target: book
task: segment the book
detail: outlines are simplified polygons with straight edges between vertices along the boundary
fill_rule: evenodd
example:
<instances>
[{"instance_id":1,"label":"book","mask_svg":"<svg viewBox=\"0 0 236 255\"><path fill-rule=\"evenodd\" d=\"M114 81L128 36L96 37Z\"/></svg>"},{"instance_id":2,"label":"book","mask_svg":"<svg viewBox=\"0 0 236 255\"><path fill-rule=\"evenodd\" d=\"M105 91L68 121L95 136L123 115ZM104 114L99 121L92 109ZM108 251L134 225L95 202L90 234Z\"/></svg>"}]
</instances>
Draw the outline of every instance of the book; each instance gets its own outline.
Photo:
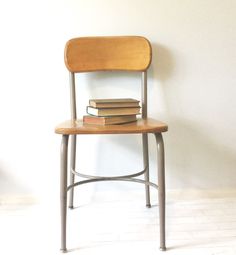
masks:
<instances>
[{"instance_id":1,"label":"book","mask_svg":"<svg viewBox=\"0 0 236 255\"><path fill-rule=\"evenodd\" d=\"M135 99L129 98L114 98L112 99L90 99L89 102L89 106L96 108L111 108L132 107L139 107L139 101Z\"/></svg>"},{"instance_id":2,"label":"book","mask_svg":"<svg viewBox=\"0 0 236 255\"><path fill-rule=\"evenodd\" d=\"M118 124L122 124L136 121L137 120L136 115L117 116L107 117L101 117L89 115L85 115L84 117L83 115L83 122L87 124L107 125Z\"/></svg>"},{"instance_id":3,"label":"book","mask_svg":"<svg viewBox=\"0 0 236 255\"><path fill-rule=\"evenodd\" d=\"M87 106L87 113L96 116L111 116L128 115L132 115L139 114L140 112L140 107L132 107L124 108L126 107L116 108L96 108L89 106Z\"/></svg>"}]
</instances>

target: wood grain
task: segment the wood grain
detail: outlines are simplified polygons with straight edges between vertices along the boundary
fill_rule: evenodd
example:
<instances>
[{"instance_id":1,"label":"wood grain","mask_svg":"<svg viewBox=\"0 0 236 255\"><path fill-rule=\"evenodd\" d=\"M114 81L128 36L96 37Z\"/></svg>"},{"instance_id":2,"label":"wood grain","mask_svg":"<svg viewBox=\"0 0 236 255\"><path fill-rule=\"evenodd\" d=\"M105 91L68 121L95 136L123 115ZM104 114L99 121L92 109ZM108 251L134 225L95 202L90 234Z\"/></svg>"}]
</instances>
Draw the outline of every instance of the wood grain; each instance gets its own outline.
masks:
<instances>
[{"instance_id":1,"label":"wood grain","mask_svg":"<svg viewBox=\"0 0 236 255\"><path fill-rule=\"evenodd\" d=\"M149 66L151 62L151 46L149 42L146 38L138 36L114 36L112 37L86 37L74 38L68 41L65 48L64 57L66 66L69 71L74 73L79 72L104 71L142 71L146 70Z\"/></svg>"},{"instance_id":2,"label":"wood grain","mask_svg":"<svg viewBox=\"0 0 236 255\"><path fill-rule=\"evenodd\" d=\"M69 120L62 123L58 125L55 129L55 133L60 134L68 135L77 134L124 134L147 133L156 133L165 132L168 130L168 126L164 123L157 120L151 119L140 119L136 122L128 123L127 124L115 125L106 125L104 126L100 125L84 124L82 120Z\"/></svg>"}]
</instances>

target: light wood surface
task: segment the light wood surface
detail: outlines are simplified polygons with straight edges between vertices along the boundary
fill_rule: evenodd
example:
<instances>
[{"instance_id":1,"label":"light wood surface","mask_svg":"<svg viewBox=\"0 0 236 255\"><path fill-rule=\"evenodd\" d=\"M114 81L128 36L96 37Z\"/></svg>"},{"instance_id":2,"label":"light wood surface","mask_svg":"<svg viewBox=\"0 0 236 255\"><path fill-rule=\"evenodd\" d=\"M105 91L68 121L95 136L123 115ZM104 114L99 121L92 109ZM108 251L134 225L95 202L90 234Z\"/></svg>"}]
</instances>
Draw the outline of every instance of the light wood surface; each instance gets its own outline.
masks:
<instances>
[{"instance_id":1,"label":"light wood surface","mask_svg":"<svg viewBox=\"0 0 236 255\"><path fill-rule=\"evenodd\" d=\"M112 182L106 182L106 189L102 184L95 186L91 184L76 190L76 209L69 211L70 218L69 223L71 227L68 232L71 248L66 255L126 255L214 255L236 255L236 196L235 189L220 188L216 190L206 189L190 190L186 187L178 190L174 189L167 189L167 237L169 249L165 252L160 251L157 243L159 223L157 219L157 198L155 190L152 197L153 207L148 209L143 205L142 200L144 196L142 186L126 182L116 185ZM1 224L1 255L40 255L44 254L63 255L58 248L58 223L60 219L58 211L58 199L51 199L56 195L44 195L43 199L39 204L37 195L19 195L6 194L2 192L0 196L1 202L0 220ZM108 156L102 152L98 152L98 157L102 157L106 160ZM117 170L118 166L111 164L109 170ZM46 184L43 188L51 192L50 185ZM133 157L138 155L140 150L135 150ZM97 167L94 173L100 173L101 169ZM169 177L173 170L169 164ZM55 180L50 183L56 187ZM155 156L153 151L152 162ZM123 161L119 166L124 166ZM183 177L187 178L187 172ZM14 226L13 232L10 226ZM42 245L39 246L39 239ZM169 181L174 181L168 177ZM43 176L46 173L42 171ZM44 230L47 225L47 231ZM93 166L92 162L89 166Z\"/></svg>"},{"instance_id":2,"label":"light wood surface","mask_svg":"<svg viewBox=\"0 0 236 255\"><path fill-rule=\"evenodd\" d=\"M151 119L140 119L136 122L128 123L127 124L115 125L106 125L104 126L100 125L88 124L84 124L82 120L69 120L62 123L58 125L55 129L55 133L60 134L68 135L77 134L119 134L152 133L159 133L164 132L168 130L168 126L164 123L157 120Z\"/></svg>"},{"instance_id":3,"label":"light wood surface","mask_svg":"<svg viewBox=\"0 0 236 255\"><path fill-rule=\"evenodd\" d=\"M70 72L81 72L117 70L134 71L142 71L146 70L149 66L151 62L151 47L149 42L146 38L138 36L114 36L112 37L85 37L75 38L68 41L65 48L65 62L66 66Z\"/></svg>"}]
</instances>

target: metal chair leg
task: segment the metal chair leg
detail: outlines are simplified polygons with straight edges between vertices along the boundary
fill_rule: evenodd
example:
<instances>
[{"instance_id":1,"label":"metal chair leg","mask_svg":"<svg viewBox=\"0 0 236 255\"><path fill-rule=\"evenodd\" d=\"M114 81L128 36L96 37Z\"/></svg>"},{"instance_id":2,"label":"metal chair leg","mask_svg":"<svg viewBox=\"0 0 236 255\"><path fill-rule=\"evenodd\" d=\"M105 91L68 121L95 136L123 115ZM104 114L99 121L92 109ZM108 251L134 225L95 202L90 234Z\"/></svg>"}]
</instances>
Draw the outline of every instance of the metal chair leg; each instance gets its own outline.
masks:
<instances>
[{"instance_id":1,"label":"metal chair leg","mask_svg":"<svg viewBox=\"0 0 236 255\"><path fill-rule=\"evenodd\" d=\"M162 135L161 133L155 133L156 140L157 146L157 161L158 167L158 193L159 207L160 227L160 248L163 252L164 251L166 250L165 237L165 164L164 149L164 145Z\"/></svg>"},{"instance_id":2,"label":"metal chair leg","mask_svg":"<svg viewBox=\"0 0 236 255\"><path fill-rule=\"evenodd\" d=\"M61 160L61 170L60 175L61 173L60 180L60 191L61 211L61 250L62 252L66 252L67 251L66 246L66 224L67 204L67 168L68 148L68 140L69 136L68 135L64 135L62 136L61 147L61 156L60 154Z\"/></svg>"},{"instance_id":3,"label":"metal chair leg","mask_svg":"<svg viewBox=\"0 0 236 255\"><path fill-rule=\"evenodd\" d=\"M72 135L71 140L71 152L70 165L70 169L71 169L75 170L76 160L76 135ZM69 200L69 208L73 209L74 205L73 206L74 196L74 188L72 188L70 189ZM74 184L75 176L70 170L70 185L72 185Z\"/></svg>"},{"instance_id":4,"label":"metal chair leg","mask_svg":"<svg viewBox=\"0 0 236 255\"><path fill-rule=\"evenodd\" d=\"M149 161L148 144L148 134L142 134L142 138L143 152L143 161L144 169L146 169L144 176L145 180L145 181L149 182ZM146 203L146 207L150 208L151 207L150 198L150 186L147 184L145 184Z\"/></svg>"}]
</instances>

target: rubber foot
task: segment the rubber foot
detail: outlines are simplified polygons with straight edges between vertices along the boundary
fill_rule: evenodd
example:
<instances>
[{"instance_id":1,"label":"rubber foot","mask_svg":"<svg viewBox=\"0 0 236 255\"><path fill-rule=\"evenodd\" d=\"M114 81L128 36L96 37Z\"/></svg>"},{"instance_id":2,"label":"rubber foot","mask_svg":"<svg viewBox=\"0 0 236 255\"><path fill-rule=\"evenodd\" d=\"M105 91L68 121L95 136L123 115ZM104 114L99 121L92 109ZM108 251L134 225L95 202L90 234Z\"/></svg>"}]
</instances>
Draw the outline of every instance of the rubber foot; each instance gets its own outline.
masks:
<instances>
[{"instance_id":1,"label":"rubber foot","mask_svg":"<svg viewBox=\"0 0 236 255\"><path fill-rule=\"evenodd\" d=\"M74 209L74 206L69 206L69 209Z\"/></svg>"},{"instance_id":2,"label":"rubber foot","mask_svg":"<svg viewBox=\"0 0 236 255\"><path fill-rule=\"evenodd\" d=\"M164 248L160 247L161 252L162 251L166 251L166 247L162 247Z\"/></svg>"},{"instance_id":3,"label":"rubber foot","mask_svg":"<svg viewBox=\"0 0 236 255\"><path fill-rule=\"evenodd\" d=\"M147 208L151 208L151 204L147 204L146 206Z\"/></svg>"},{"instance_id":4,"label":"rubber foot","mask_svg":"<svg viewBox=\"0 0 236 255\"><path fill-rule=\"evenodd\" d=\"M61 253L67 253L67 249L60 249Z\"/></svg>"}]
</instances>

